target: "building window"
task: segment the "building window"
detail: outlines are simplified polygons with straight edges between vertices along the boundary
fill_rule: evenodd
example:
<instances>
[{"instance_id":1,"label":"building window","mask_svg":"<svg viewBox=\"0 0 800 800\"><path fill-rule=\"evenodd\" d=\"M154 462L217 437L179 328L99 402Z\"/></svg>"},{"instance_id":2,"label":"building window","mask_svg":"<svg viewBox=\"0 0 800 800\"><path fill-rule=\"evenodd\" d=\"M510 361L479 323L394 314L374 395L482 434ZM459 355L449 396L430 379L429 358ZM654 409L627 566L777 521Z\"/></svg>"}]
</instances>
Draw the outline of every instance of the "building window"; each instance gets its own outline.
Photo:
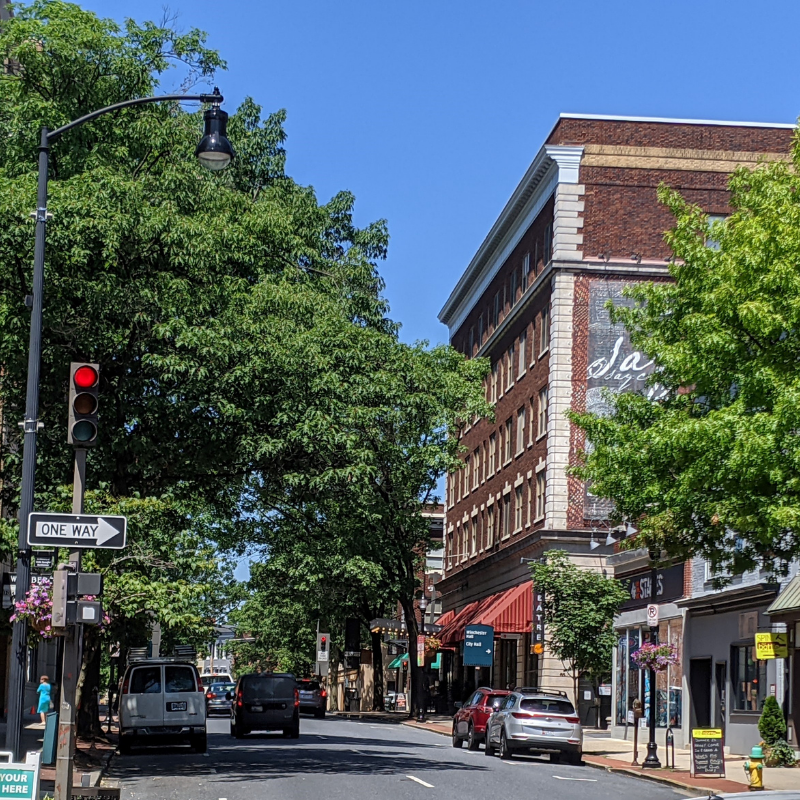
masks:
<instances>
[{"instance_id":1,"label":"building window","mask_svg":"<svg viewBox=\"0 0 800 800\"><path fill-rule=\"evenodd\" d=\"M483 469L482 482L486 480L491 475L487 474L488 472L488 445L485 439L483 445Z\"/></svg>"},{"instance_id":2,"label":"building window","mask_svg":"<svg viewBox=\"0 0 800 800\"><path fill-rule=\"evenodd\" d=\"M531 263L530 256L530 252L524 254L522 262L522 288L523 294L527 289L529 281L530 263Z\"/></svg>"},{"instance_id":3,"label":"building window","mask_svg":"<svg viewBox=\"0 0 800 800\"><path fill-rule=\"evenodd\" d=\"M523 452L524 448L525 420L526 410L524 406L518 410L517 415L516 446L517 455Z\"/></svg>"},{"instance_id":4,"label":"building window","mask_svg":"<svg viewBox=\"0 0 800 800\"><path fill-rule=\"evenodd\" d=\"M527 337L525 331L519 335L518 346L519 350L518 355L518 373L520 377L526 372L526 341Z\"/></svg>"},{"instance_id":5,"label":"building window","mask_svg":"<svg viewBox=\"0 0 800 800\"><path fill-rule=\"evenodd\" d=\"M545 514L546 477L546 472L543 468L536 476L536 500L535 521L538 521L544 518Z\"/></svg>"},{"instance_id":6,"label":"building window","mask_svg":"<svg viewBox=\"0 0 800 800\"><path fill-rule=\"evenodd\" d=\"M726 221L726 215L708 215L708 221L709 225ZM706 247L716 250L720 249L719 241L708 237L705 242Z\"/></svg>"},{"instance_id":7,"label":"building window","mask_svg":"<svg viewBox=\"0 0 800 800\"><path fill-rule=\"evenodd\" d=\"M464 475L464 484L463 491L464 497L468 495L470 491L471 462L470 455L465 458Z\"/></svg>"},{"instance_id":8,"label":"building window","mask_svg":"<svg viewBox=\"0 0 800 800\"><path fill-rule=\"evenodd\" d=\"M500 310L500 292L498 291L495 295L493 304L492 313L492 325L495 330L499 324Z\"/></svg>"},{"instance_id":9,"label":"building window","mask_svg":"<svg viewBox=\"0 0 800 800\"><path fill-rule=\"evenodd\" d=\"M513 418L509 417L506 421L505 426L504 451L504 464L508 462L512 459L513 431Z\"/></svg>"},{"instance_id":10,"label":"building window","mask_svg":"<svg viewBox=\"0 0 800 800\"><path fill-rule=\"evenodd\" d=\"M484 316L482 311L478 321L478 346L479 348L483 345L484 331Z\"/></svg>"},{"instance_id":11,"label":"building window","mask_svg":"<svg viewBox=\"0 0 800 800\"><path fill-rule=\"evenodd\" d=\"M471 532L470 553L474 556L477 552L477 546L478 524L477 515L472 518Z\"/></svg>"},{"instance_id":12,"label":"building window","mask_svg":"<svg viewBox=\"0 0 800 800\"><path fill-rule=\"evenodd\" d=\"M523 488L521 484L515 488L515 532L521 531L523 523Z\"/></svg>"},{"instance_id":13,"label":"building window","mask_svg":"<svg viewBox=\"0 0 800 800\"><path fill-rule=\"evenodd\" d=\"M489 471L487 477L488 478L493 476L496 470L497 442L497 437L495 433L491 433L489 440Z\"/></svg>"},{"instance_id":14,"label":"building window","mask_svg":"<svg viewBox=\"0 0 800 800\"><path fill-rule=\"evenodd\" d=\"M468 357L471 358L473 357L474 345L474 326L469 328L468 347Z\"/></svg>"},{"instance_id":15,"label":"building window","mask_svg":"<svg viewBox=\"0 0 800 800\"><path fill-rule=\"evenodd\" d=\"M448 570L452 569L453 547L453 541L454 543L453 534L452 530L448 532L447 555L447 564Z\"/></svg>"},{"instance_id":16,"label":"building window","mask_svg":"<svg viewBox=\"0 0 800 800\"><path fill-rule=\"evenodd\" d=\"M732 647L732 672L733 710L760 712L762 708L767 695L767 660L756 660L756 651L754 645Z\"/></svg>"},{"instance_id":17,"label":"building window","mask_svg":"<svg viewBox=\"0 0 800 800\"><path fill-rule=\"evenodd\" d=\"M497 401L498 383L499 367L499 363L497 362L492 366L491 381L491 385L490 402L494 405Z\"/></svg>"},{"instance_id":18,"label":"building window","mask_svg":"<svg viewBox=\"0 0 800 800\"><path fill-rule=\"evenodd\" d=\"M529 402L529 443L532 444L535 438L535 427L536 423L535 404L535 399L532 397Z\"/></svg>"},{"instance_id":19,"label":"building window","mask_svg":"<svg viewBox=\"0 0 800 800\"><path fill-rule=\"evenodd\" d=\"M549 348L550 340L550 318L549 307L542 308L540 327L540 355L544 353Z\"/></svg>"},{"instance_id":20,"label":"building window","mask_svg":"<svg viewBox=\"0 0 800 800\"><path fill-rule=\"evenodd\" d=\"M548 422L548 388L544 387L539 393L539 408L538 421L537 438L546 434Z\"/></svg>"},{"instance_id":21,"label":"building window","mask_svg":"<svg viewBox=\"0 0 800 800\"><path fill-rule=\"evenodd\" d=\"M510 304L512 307L516 303L517 287L517 271L516 269L511 273L510 282Z\"/></svg>"},{"instance_id":22,"label":"building window","mask_svg":"<svg viewBox=\"0 0 800 800\"><path fill-rule=\"evenodd\" d=\"M459 471L454 474L454 479L456 486L456 503L460 502L461 498L462 482L462 471L460 468Z\"/></svg>"},{"instance_id":23,"label":"building window","mask_svg":"<svg viewBox=\"0 0 800 800\"><path fill-rule=\"evenodd\" d=\"M532 483L530 478L527 483L527 515L526 523L529 527L531 523L532 509L533 496Z\"/></svg>"},{"instance_id":24,"label":"building window","mask_svg":"<svg viewBox=\"0 0 800 800\"><path fill-rule=\"evenodd\" d=\"M552 224L548 224L545 229L544 239L543 256L544 265L546 265L550 262L552 254L552 241L553 233Z\"/></svg>"},{"instance_id":25,"label":"building window","mask_svg":"<svg viewBox=\"0 0 800 800\"><path fill-rule=\"evenodd\" d=\"M485 512L481 511L479 517L479 522L478 541L479 551L482 552L484 547L484 513Z\"/></svg>"},{"instance_id":26,"label":"building window","mask_svg":"<svg viewBox=\"0 0 800 800\"><path fill-rule=\"evenodd\" d=\"M480 463L480 446L474 450L473 459L473 479L472 486L473 490L478 488L479 484Z\"/></svg>"},{"instance_id":27,"label":"building window","mask_svg":"<svg viewBox=\"0 0 800 800\"><path fill-rule=\"evenodd\" d=\"M505 371L506 369L506 382L505 386L507 392L509 390L513 387L514 381L514 345L512 344L507 351L506 356Z\"/></svg>"},{"instance_id":28,"label":"building window","mask_svg":"<svg viewBox=\"0 0 800 800\"><path fill-rule=\"evenodd\" d=\"M503 497L502 529L502 538L504 539L510 536L511 514L511 495L509 491Z\"/></svg>"},{"instance_id":29,"label":"building window","mask_svg":"<svg viewBox=\"0 0 800 800\"><path fill-rule=\"evenodd\" d=\"M494 505L490 505L487 510L486 544L484 548L488 549L493 546L495 531L495 512Z\"/></svg>"}]
</instances>

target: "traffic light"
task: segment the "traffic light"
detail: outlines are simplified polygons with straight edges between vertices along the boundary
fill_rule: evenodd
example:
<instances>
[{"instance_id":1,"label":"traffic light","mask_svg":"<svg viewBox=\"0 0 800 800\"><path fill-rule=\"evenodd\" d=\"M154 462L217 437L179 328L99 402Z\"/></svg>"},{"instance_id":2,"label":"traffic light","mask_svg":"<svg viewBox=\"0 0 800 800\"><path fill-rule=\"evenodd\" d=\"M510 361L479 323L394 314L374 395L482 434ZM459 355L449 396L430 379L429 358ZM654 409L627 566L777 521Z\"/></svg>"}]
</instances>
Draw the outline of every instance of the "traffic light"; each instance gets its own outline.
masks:
<instances>
[{"instance_id":1,"label":"traffic light","mask_svg":"<svg viewBox=\"0 0 800 800\"><path fill-rule=\"evenodd\" d=\"M91 363L73 362L70 366L68 440L76 448L94 447L97 443L97 435L99 376L99 364Z\"/></svg>"},{"instance_id":2,"label":"traffic light","mask_svg":"<svg viewBox=\"0 0 800 800\"><path fill-rule=\"evenodd\" d=\"M317 640L316 667L316 674L323 676L328 675L329 667L329 633L317 633Z\"/></svg>"}]
</instances>

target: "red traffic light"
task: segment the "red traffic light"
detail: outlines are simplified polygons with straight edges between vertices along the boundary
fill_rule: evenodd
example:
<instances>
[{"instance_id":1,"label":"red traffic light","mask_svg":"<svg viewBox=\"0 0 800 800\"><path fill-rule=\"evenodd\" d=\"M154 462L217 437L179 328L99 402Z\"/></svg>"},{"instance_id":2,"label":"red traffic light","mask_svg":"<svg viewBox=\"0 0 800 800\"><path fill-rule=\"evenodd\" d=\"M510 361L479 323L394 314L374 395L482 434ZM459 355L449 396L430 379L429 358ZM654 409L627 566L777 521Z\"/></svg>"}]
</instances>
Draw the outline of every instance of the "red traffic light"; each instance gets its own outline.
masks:
<instances>
[{"instance_id":1,"label":"red traffic light","mask_svg":"<svg viewBox=\"0 0 800 800\"><path fill-rule=\"evenodd\" d=\"M321 642L324 643L327 641L326 637L324 636L321 637Z\"/></svg>"},{"instance_id":2,"label":"red traffic light","mask_svg":"<svg viewBox=\"0 0 800 800\"><path fill-rule=\"evenodd\" d=\"M84 389L94 387L98 381L98 371L89 365L82 365L75 371L73 379L77 387Z\"/></svg>"}]
</instances>

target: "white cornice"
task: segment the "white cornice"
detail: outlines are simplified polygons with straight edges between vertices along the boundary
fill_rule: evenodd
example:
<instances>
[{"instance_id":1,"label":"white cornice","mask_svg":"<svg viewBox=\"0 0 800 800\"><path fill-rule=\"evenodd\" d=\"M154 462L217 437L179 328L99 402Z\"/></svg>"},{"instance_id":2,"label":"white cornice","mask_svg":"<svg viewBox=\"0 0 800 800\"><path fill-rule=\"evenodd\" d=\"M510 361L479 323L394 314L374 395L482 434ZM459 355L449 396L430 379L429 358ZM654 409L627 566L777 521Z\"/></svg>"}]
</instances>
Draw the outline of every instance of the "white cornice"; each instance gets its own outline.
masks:
<instances>
[{"instance_id":1,"label":"white cornice","mask_svg":"<svg viewBox=\"0 0 800 800\"><path fill-rule=\"evenodd\" d=\"M625 116L594 114L561 113L558 119L579 119L655 123L700 125L709 126L791 129L797 128L796 123L776 123L691 119L683 118L669 118L638 116Z\"/></svg>"},{"instance_id":2,"label":"white cornice","mask_svg":"<svg viewBox=\"0 0 800 800\"><path fill-rule=\"evenodd\" d=\"M564 183L575 184L579 183L579 169L584 150L584 146L545 145L545 150L550 158L558 164L559 170L558 183Z\"/></svg>"}]
</instances>

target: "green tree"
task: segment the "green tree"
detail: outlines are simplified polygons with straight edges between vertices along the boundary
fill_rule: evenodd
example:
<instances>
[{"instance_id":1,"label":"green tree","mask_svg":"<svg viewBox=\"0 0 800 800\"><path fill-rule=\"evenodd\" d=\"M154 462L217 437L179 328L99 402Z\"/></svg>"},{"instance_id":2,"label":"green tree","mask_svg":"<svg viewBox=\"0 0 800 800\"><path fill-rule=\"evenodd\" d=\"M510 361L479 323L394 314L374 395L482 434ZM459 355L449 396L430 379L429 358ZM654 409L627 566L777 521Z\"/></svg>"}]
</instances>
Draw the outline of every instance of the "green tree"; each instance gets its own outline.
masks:
<instances>
[{"instance_id":1,"label":"green tree","mask_svg":"<svg viewBox=\"0 0 800 800\"><path fill-rule=\"evenodd\" d=\"M775 697L771 695L766 698L758 724L758 728L764 742L768 745L772 746L781 740L785 740L787 727L783 712Z\"/></svg>"},{"instance_id":2,"label":"green tree","mask_svg":"<svg viewBox=\"0 0 800 800\"><path fill-rule=\"evenodd\" d=\"M553 550L546 553L545 561L531 564L533 583L537 590L544 593L544 603L547 647L572 673L574 698L577 705L579 681L583 678L591 682L597 693L597 686L609 675L615 641L613 621L627 595L621 582L597 572L578 567L563 550Z\"/></svg>"},{"instance_id":3,"label":"green tree","mask_svg":"<svg viewBox=\"0 0 800 800\"><path fill-rule=\"evenodd\" d=\"M795 301L800 291L800 145L795 140L790 163L774 163L736 170L729 181L731 216L711 225L704 211L663 186L658 194L675 215L676 226L665 235L675 257L670 265L671 283L644 283L628 290L635 307L614 309L612 316L626 325L634 345L657 363L653 379L667 388L666 396L655 404L636 394L609 396L610 415L571 414L572 421L584 430L592 446L575 474L592 481L594 493L613 499L618 516L636 521L641 542L683 559L700 553L720 571L734 574L764 566L780 573L800 552L800 437L800 305Z\"/></svg>"}]
</instances>

